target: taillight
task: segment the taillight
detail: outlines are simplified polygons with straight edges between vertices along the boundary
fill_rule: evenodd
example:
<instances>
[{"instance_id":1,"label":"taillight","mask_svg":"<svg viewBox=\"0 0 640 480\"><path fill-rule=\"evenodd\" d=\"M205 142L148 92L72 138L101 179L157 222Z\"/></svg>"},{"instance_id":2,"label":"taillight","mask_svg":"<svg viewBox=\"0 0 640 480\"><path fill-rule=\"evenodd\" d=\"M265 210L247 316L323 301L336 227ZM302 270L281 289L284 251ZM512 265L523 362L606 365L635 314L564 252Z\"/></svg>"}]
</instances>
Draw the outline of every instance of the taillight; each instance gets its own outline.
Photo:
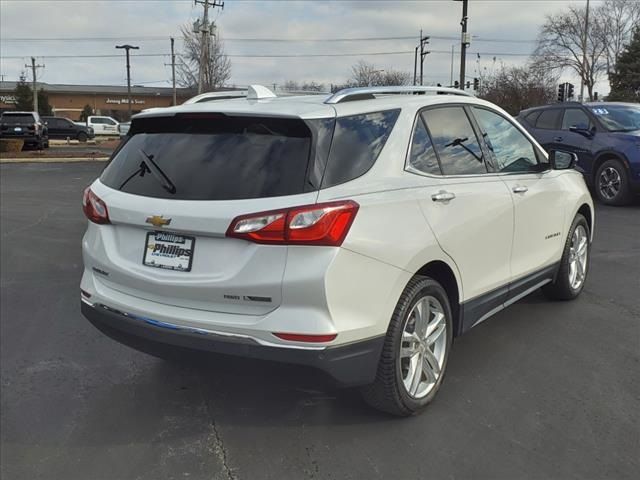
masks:
<instances>
[{"instance_id":1,"label":"taillight","mask_svg":"<svg viewBox=\"0 0 640 480\"><path fill-rule=\"evenodd\" d=\"M359 205L351 200L308 205L286 209L263 212L235 217L225 234L229 237L239 238L263 244L299 245L340 246L343 242L357 213Z\"/></svg>"},{"instance_id":2,"label":"taillight","mask_svg":"<svg viewBox=\"0 0 640 480\"><path fill-rule=\"evenodd\" d=\"M88 186L84 191L82 203L84 215L92 222L98 224L109 224L110 222L107 208L105 204Z\"/></svg>"}]
</instances>

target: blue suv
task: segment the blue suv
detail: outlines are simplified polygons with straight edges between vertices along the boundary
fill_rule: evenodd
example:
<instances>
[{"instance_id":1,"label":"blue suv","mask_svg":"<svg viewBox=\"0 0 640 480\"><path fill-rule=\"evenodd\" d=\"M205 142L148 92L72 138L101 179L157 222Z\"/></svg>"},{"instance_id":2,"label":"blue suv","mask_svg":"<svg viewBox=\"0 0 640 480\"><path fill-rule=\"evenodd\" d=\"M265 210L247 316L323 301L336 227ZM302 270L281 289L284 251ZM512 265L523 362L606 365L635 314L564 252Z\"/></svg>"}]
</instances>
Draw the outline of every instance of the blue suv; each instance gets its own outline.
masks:
<instances>
[{"instance_id":1,"label":"blue suv","mask_svg":"<svg viewBox=\"0 0 640 480\"><path fill-rule=\"evenodd\" d=\"M528 109L521 112L517 119L547 151L557 149L574 152L578 157L577 168L582 171L588 184L602 203L612 205L622 205L631 202L635 194L640 194L640 104L626 103L587 103L583 104L571 102Z\"/></svg>"}]
</instances>

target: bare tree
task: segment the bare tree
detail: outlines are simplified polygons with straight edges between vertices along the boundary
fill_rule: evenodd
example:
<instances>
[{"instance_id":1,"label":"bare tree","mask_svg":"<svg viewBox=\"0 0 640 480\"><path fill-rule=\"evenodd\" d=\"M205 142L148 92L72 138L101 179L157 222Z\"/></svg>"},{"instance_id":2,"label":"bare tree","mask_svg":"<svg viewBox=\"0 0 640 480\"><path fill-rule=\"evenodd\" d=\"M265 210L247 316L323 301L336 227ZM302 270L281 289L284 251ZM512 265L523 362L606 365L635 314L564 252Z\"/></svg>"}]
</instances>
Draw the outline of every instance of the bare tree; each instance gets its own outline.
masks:
<instances>
[{"instance_id":1,"label":"bare tree","mask_svg":"<svg viewBox=\"0 0 640 480\"><path fill-rule=\"evenodd\" d=\"M574 71L583 81L588 91L589 97L593 99L593 87L606 71L607 46L606 37L603 33L603 27L602 20L596 15L591 16L588 33L586 37L586 48L583 49L586 9L570 6L567 11L556 15L548 15L538 35L537 46L535 53L537 57L536 66L540 69L553 72L560 72L567 69ZM586 60L583 64L583 53L586 53Z\"/></svg>"},{"instance_id":2,"label":"bare tree","mask_svg":"<svg viewBox=\"0 0 640 480\"><path fill-rule=\"evenodd\" d=\"M596 15L601 19L602 27L600 32L607 47L606 52L606 56L607 72L610 73L614 70L617 59L623 51L626 45L630 43L634 30L640 23L640 2L637 0L606 0L596 11Z\"/></svg>"},{"instance_id":3,"label":"bare tree","mask_svg":"<svg viewBox=\"0 0 640 480\"><path fill-rule=\"evenodd\" d=\"M197 87L198 83L200 65L201 41L200 35L191 31L189 24L181 27L184 43L184 51L182 57L182 62L177 65L178 83L184 87ZM204 82L203 91L209 91L222 86L228 81L231 76L231 62L224 52L224 46L221 38L217 34L210 38L209 53L209 58L205 59L204 72Z\"/></svg>"},{"instance_id":4,"label":"bare tree","mask_svg":"<svg viewBox=\"0 0 640 480\"><path fill-rule=\"evenodd\" d=\"M507 67L503 64L498 68L481 76L479 96L498 105L513 115L517 115L522 110L535 106L548 104L555 100L557 78L549 73L539 69L533 63L523 67Z\"/></svg>"},{"instance_id":5,"label":"bare tree","mask_svg":"<svg viewBox=\"0 0 640 480\"><path fill-rule=\"evenodd\" d=\"M352 67L352 75L348 82L348 86L384 86L405 85L409 84L410 77L410 73L392 69L380 69L375 65L361 60Z\"/></svg>"},{"instance_id":6,"label":"bare tree","mask_svg":"<svg viewBox=\"0 0 640 480\"><path fill-rule=\"evenodd\" d=\"M325 88L324 84L313 81L301 83L295 82L297 81L287 80L283 85L282 89L286 91L293 92L324 92Z\"/></svg>"}]
</instances>

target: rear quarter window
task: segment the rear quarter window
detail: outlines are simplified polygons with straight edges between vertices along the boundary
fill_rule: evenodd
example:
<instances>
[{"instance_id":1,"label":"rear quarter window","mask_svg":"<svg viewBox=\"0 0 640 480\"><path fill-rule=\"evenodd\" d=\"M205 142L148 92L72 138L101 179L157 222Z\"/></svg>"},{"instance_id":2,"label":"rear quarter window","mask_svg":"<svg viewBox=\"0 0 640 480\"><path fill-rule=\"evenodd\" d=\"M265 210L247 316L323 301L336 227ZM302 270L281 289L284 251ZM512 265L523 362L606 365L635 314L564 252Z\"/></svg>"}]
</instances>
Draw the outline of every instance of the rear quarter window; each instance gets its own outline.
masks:
<instances>
[{"instance_id":1,"label":"rear quarter window","mask_svg":"<svg viewBox=\"0 0 640 480\"><path fill-rule=\"evenodd\" d=\"M400 109L384 111L336 118L334 133L327 165L322 183L322 188L326 188L350 181L363 175L372 167L383 148L394 126L399 115Z\"/></svg>"}]
</instances>

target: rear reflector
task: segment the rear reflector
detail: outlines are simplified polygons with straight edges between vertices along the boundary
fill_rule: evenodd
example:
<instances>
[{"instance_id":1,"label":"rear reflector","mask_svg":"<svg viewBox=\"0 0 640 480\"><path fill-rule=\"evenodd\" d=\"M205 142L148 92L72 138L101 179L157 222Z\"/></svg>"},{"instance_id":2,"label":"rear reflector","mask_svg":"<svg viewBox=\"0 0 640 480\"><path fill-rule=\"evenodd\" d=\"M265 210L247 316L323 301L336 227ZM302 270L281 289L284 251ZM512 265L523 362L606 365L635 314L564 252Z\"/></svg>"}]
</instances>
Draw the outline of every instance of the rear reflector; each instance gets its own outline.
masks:
<instances>
[{"instance_id":1,"label":"rear reflector","mask_svg":"<svg viewBox=\"0 0 640 480\"><path fill-rule=\"evenodd\" d=\"M279 210L269 211L240 216L234 219L225 234L229 237L239 238L262 244L299 245L341 246L354 220L359 207L357 203L351 200L345 201L331 202L308 205Z\"/></svg>"},{"instance_id":2,"label":"rear reflector","mask_svg":"<svg viewBox=\"0 0 640 480\"><path fill-rule=\"evenodd\" d=\"M88 187L84 191L82 203L84 215L92 222L98 224L109 224L110 222L107 208L105 203Z\"/></svg>"},{"instance_id":3,"label":"rear reflector","mask_svg":"<svg viewBox=\"0 0 640 480\"><path fill-rule=\"evenodd\" d=\"M337 336L337 334L325 334L315 335L305 334L283 333L272 333L277 337L283 340L292 341L302 342L319 343L329 342L334 340Z\"/></svg>"}]
</instances>

